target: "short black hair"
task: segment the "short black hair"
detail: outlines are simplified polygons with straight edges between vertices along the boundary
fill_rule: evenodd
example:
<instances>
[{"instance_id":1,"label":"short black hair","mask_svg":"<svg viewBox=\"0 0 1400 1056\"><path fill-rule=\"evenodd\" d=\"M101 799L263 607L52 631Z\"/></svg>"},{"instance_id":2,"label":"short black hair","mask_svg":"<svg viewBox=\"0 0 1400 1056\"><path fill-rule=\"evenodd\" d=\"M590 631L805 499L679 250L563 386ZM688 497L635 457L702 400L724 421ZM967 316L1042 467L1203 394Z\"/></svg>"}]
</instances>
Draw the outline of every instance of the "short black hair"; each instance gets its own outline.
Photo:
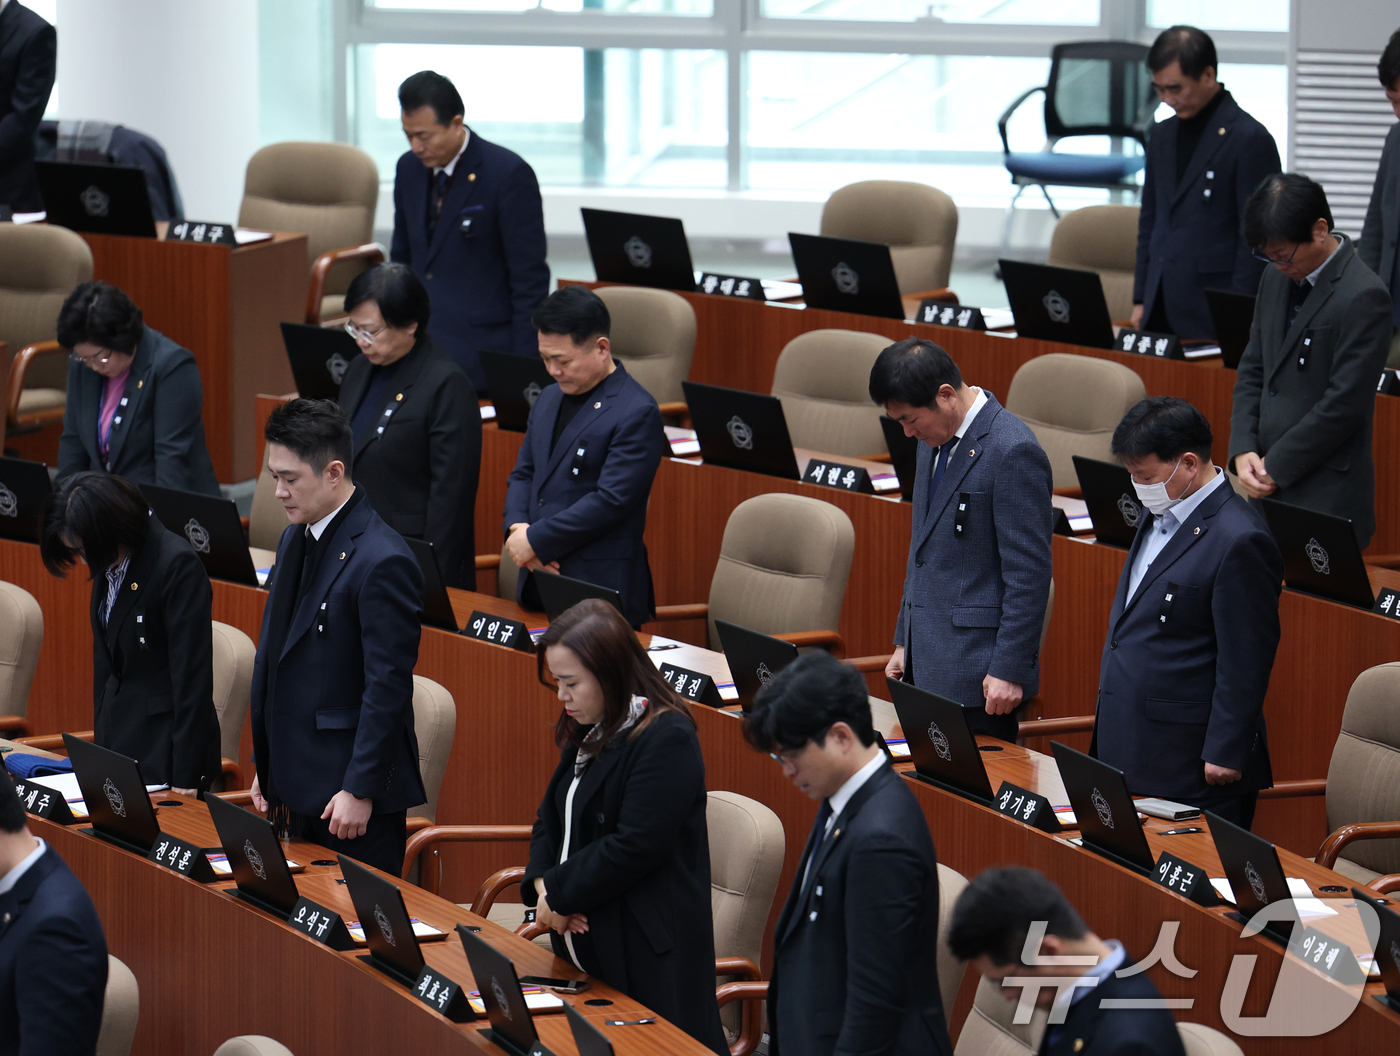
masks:
<instances>
[{"instance_id":1,"label":"short black hair","mask_svg":"<svg viewBox=\"0 0 1400 1056\"><path fill-rule=\"evenodd\" d=\"M101 280L81 283L65 299L56 321L57 340L61 346L71 351L78 343L89 343L117 353L132 354L144 331L142 312L121 289Z\"/></svg>"},{"instance_id":2,"label":"short black hair","mask_svg":"<svg viewBox=\"0 0 1400 1056\"><path fill-rule=\"evenodd\" d=\"M814 650L801 656L779 672L761 689L744 721L746 739L760 751L787 751L800 749L809 743L824 744L826 733L835 722L845 721L865 747L876 743L865 679L856 668L838 661L825 651Z\"/></svg>"},{"instance_id":3,"label":"short black hair","mask_svg":"<svg viewBox=\"0 0 1400 1056\"><path fill-rule=\"evenodd\" d=\"M942 347L926 339L910 337L890 345L879 354L872 368L869 381L869 395L874 403L883 406L893 400L915 407L932 407L940 388L946 384L957 390L963 386L963 379L957 364Z\"/></svg>"},{"instance_id":4,"label":"short black hair","mask_svg":"<svg viewBox=\"0 0 1400 1056\"><path fill-rule=\"evenodd\" d=\"M1006 867L987 870L969 882L954 905L948 936L949 949L961 962L985 955L997 966L1018 963L1032 922L1046 921L1046 934L1073 940L1082 939L1088 930L1082 919L1057 886L1038 871L1023 867Z\"/></svg>"},{"instance_id":5,"label":"short black hair","mask_svg":"<svg viewBox=\"0 0 1400 1056\"><path fill-rule=\"evenodd\" d=\"M1400 29L1397 29L1391 36L1378 62L1377 71L1380 82L1386 90L1391 90L1395 88L1397 80L1400 80Z\"/></svg>"},{"instance_id":6,"label":"short black hair","mask_svg":"<svg viewBox=\"0 0 1400 1056\"><path fill-rule=\"evenodd\" d=\"M1115 428L1110 445L1111 454L1125 461L1137 461L1151 454L1163 462L1173 462L1189 451L1205 461L1211 457L1213 436L1210 424L1204 415L1188 401L1177 397L1156 396L1143 399L1131 408Z\"/></svg>"},{"instance_id":7,"label":"short black hair","mask_svg":"<svg viewBox=\"0 0 1400 1056\"><path fill-rule=\"evenodd\" d=\"M398 93L401 108L404 113L411 113L425 106L431 106L438 123L444 126L450 125L454 117L464 116L465 108L460 94L451 80L431 70L425 70L411 75L401 83Z\"/></svg>"},{"instance_id":8,"label":"short black hair","mask_svg":"<svg viewBox=\"0 0 1400 1056\"><path fill-rule=\"evenodd\" d=\"M1242 220L1242 231L1246 244L1258 250L1274 240L1300 244L1312 241L1312 229L1318 219L1325 219L1330 232L1334 227L1332 213L1322 186L1306 176L1298 173L1275 173L1264 178L1245 202Z\"/></svg>"},{"instance_id":9,"label":"short black hair","mask_svg":"<svg viewBox=\"0 0 1400 1056\"><path fill-rule=\"evenodd\" d=\"M308 463L316 474L321 474L332 461L340 461L344 466L347 479L352 479L353 436L349 419L334 401L297 398L273 410L263 431L266 441L284 446L300 460Z\"/></svg>"},{"instance_id":10,"label":"short black hair","mask_svg":"<svg viewBox=\"0 0 1400 1056\"><path fill-rule=\"evenodd\" d=\"M609 337L611 320L607 306L594 292L581 285L569 285L558 288L542 302L532 315L532 323L539 333L554 335L567 335L577 347L597 337Z\"/></svg>"},{"instance_id":11,"label":"short black hair","mask_svg":"<svg viewBox=\"0 0 1400 1056\"><path fill-rule=\"evenodd\" d=\"M20 832L27 826L27 816L11 777L2 765L0 767L0 833L15 834Z\"/></svg>"},{"instance_id":12,"label":"short black hair","mask_svg":"<svg viewBox=\"0 0 1400 1056\"><path fill-rule=\"evenodd\" d=\"M1153 73L1160 72L1174 62L1178 63L1184 75L1193 79L1199 79L1207 68L1218 70L1217 52L1212 38L1199 28L1183 25L1175 25L1161 32L1149 50L1146 64Z\"/></svg>"},{"instance_id":13,"label":"short black hair","mask_svg":"<svg viewBox=\"0 0 1400 1056\"><path fill-rule=\"evenodd\" d=\"M375 301L385 322L395 328L403 329L414 323L418 324L417 337L425 337L431 314L431 301L425 286L409 266L401 263L380 263L358 274L350 283L345 294L344 309L348 314L365 301Z\"/></svg>"},{"instance_id":14,"label":"short black hair","mask_svg":"<svg viewBox=\"0 0 1400 1056\"><path fill-rule=\"evenodd\" d=\"M98 471L86 471L72 475L60 483L44 514L39 553L47 571L60 578L72 567L80 552L89 567L90 579L95 579L118 561L123 550L130 554L140 549L147 539L150 523L148 503L137 487L123 478ZM70 546L68 540L72 540L78 545Z\"/></svg>"}]
</instances>

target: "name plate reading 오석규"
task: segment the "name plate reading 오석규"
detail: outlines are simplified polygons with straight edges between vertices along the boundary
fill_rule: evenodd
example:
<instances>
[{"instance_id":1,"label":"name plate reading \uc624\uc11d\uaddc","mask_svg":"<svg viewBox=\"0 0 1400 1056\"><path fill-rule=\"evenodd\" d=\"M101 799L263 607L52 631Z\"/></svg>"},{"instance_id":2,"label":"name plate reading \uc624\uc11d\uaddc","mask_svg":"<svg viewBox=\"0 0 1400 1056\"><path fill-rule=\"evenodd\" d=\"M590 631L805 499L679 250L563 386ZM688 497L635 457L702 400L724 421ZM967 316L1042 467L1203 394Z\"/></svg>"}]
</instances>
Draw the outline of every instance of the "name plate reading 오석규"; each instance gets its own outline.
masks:
<instances>
[{"instance_id":1,"label":"name plate reading \uc624\uc11d\uaddc","mask_svg":"<svg viewBox=\"0 0 1400 1056\"><path fill-rule=\"evenodd\" d=\"M341 951L352 950L355 944L342 917L337 913L302 895L294 906L288 920L292 927L322 944Z\"/></svg>"}]
</instances>

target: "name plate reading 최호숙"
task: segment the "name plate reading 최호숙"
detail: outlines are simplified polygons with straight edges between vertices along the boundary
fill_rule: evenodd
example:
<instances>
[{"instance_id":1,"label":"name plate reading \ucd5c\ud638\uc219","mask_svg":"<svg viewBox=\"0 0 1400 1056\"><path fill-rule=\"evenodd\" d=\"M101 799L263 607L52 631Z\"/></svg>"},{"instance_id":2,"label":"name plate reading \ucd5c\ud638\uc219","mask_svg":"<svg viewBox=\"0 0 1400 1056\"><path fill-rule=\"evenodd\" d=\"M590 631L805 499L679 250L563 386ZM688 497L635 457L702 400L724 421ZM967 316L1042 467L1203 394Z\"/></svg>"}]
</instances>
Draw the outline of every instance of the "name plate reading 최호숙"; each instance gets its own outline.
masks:
<instances>
[{"instance_id":1,"label":"name plate reading \ucd5c\ud638\uc219","mask_svg":"<svg viewBox=\"0 0 1400 1056\"><path fill-rule=\"evenodd\" d=\"M1389 617L1393 619L1400 619L1400 593L1392 588L1381 588L1377 593L1376 600L1372 611Z\"/></svg>"},{"instance_id":2,"label":"name plate reading \ucd5c\ud638\uc219","mask_svg":"<svg viewBox=\"0 0 1400 1056\"><path fill-rule=\"evenodd\" d=\"M698 285L700 291L707 294L748 299L766 300L761 280L757 279L708 273L702 273Z\"/></svg>"},{"instance_id":3,"label":"name plate reading \ucd5c\ud638\uc219","mask_svg":"<svg viewBox=\"0 0 1400 1056\"><path fill-rule=\"evenodd\" d=\"M14 780L14 786L25 811L38 817L63 825L70 825L81 819L73 814L63 794L55 789L39 783L22 780Z\"/></svg>"},{"instance_id":4,"label":"name plate reading \ucd5c\ud638\uc219","mask_svg":"<svg viewBox=\"0 0 1400 1056\"><path fill-rule=\"evenodd\" d=\"M1193 864L1174 856L1164 851L1158 859L1151 875L1154 882L1203 906L1211 907L1219 904L1219 899L1210 883L1205 870Z\"/></svg>"},{"instance_id":5,"label":"name plate reading \ucd5c\ud638\uc219","mask_svg":"<svg viewBox=\"0 0 1400 1056\"><path fill-rule=\"evenodd\" d=\"M235 234L235 225L192 221L181 221L169 225L166 237L167 241L177 241L234 246L238 243Z\"/></svg>"},{"instance_id":6,"label":"name plate reading \ucd5c\ud638\uc219","mask_svg":"<svg viewBox=\"0 0 1400 1056\"><path fill-rule=\"evenodd\" d=\"M1124 328L1119 332L1113 348L1118 351L1162 358L1177 359L1184 358L1179 339L1177 335Z\"/></svg>"},{"instance_id":7,"label":"name plate reading \ucd5c\ud638\uc219","mask_svg":"<svg viewBox=\"0 0 1400 1056\"><path fill-rule=\"evenodd\" d=\"M1062 832L1062 828L1049 801L1043 796L1008 782L1002 782L992 804L998 812L1043 831L1054 833Z\"/></svg>"},{"instance_id":8,"label":"name plate reading \ucd5c\ud638\uc219","mask_svg":"<svg viewBox=\"0 0 1400 1056\"><path fill-rule=\"evenodd\" d=\"M987 329L984 317L980 308L968 307L932 299L922 301L915 316L915 322L972 330L983 331Z\"/></svg>"},{"instance_id":9,"label":"name plate reading \ucd5c\ud638\uc219","mask_svg":"<svg viewBox=\"0 0 1400 1056\"><path fill-rule=\"evenodd\" d=\"M859 493L873 494L874 488L867 471L863 468L830 461L812 458L805 469L802 479L808 483Z\"/></svg>"},{"instance_id":10,"label":"name plate reading \ucd5c\ud638\uc219","mask_svg":"<svg viewBox=\"0 0 1400 1056\"><path fill-rule=\"evenodd\" d=\"M681 696L690 701L716 708L722 707L724 703L711 676L669 664L662 664L660 668L661 677Z\"/></svg>"},{"instance_id":11,"label":"name plate reading \ucd5c\ud638\uc219","mask_svg":"<svg viewBox=\"0 0 1400 1056\"><path fill-rule=\"evenodd\" d=\"M147 855L148 859L174 871L204 883L212 882L217 879L205 850L163 832L157 838Z\"/></svg>"},{"instance_id":12,"label":"name plate reading \ucd5c\ud638\uc219","mask_svg":"<svg viewBox=\"0 0 1400 1056\"><path fill-rule=\"evenodd\" d=\"M465 629L460 632L462 635L486 642L526 652L534 652L528 629L524 623L477 610L472 612Z\"/></svg>"},{"instance_id":13,"label":"name plate reading \ucd5c\ud638\uc219","mask_svg":"<svg viewBox=\"0 0 1400 1056\"><path fill-rule=\"evenodd\" d=\"M476 1016L460 986L425 963L413 987L413 993L420 1000L456 1023L472 1021Z\"/></svg>"},{"instance_id":14,"label":"name plate reading \ucd5c\ud638\uc219","mask_svg":"<svg viewBox=\"0 0 1400 1056\"><path fill-rule=\"evenodd\" d=\"M356 945L346 925L339 914L302 895L294 906L287 921L291 926L322 944L341 951L351 950Z\"/></svg>"}]
</instances>

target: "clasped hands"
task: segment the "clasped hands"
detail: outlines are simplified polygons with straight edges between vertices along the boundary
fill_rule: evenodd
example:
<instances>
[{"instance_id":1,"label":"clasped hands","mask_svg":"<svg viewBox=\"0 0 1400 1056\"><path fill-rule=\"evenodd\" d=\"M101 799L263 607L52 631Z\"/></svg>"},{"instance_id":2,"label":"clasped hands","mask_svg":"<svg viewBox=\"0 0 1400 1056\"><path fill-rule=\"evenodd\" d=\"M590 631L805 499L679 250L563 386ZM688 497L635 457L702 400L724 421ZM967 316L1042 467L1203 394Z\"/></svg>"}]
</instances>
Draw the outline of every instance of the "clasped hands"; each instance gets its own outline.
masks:
<instances>
[{"instance_id":1,"label":"clasped hands","mask_svg":"<svg viewBox=\"0 0 1400 1056\"><path fill-rule=\"evenodd\" d=\"M998 678L989 674L984 677L983 686L986 713L990 715L1002 715L1012 713L1023 701L1023 688L1021 684ZM897 646L893 651L884 672L889 679L902 680L905 672L905 647Z\"/></svg>"},{"instance_id":2,"label":"clasped hands","mask_svg":"<svg viewBox=\"0 0 1400 1056\"><path fill-rule=\"evenodd\" d=\"M1251 498L1263 498L1277 490L1277 485L1266 471L1264 458L1254 452L1246 452L1235 457L1235 468L1241 485Z\"/></svg>"},{"instance_id":3,"label":"clasped hands","mask_svg":"<svg viewBox=\"0 0 1400 1056\"><path fill-rule=\"evenodd\" d=\"M362 799L343 789L334 795L326 806L321 816L322 820L330 819L329 832L334 837L348 840L363 836L373 811L373 800L368 798ZM268 805L260 790L260 782L255 774L251 788L251 798L258 811L266 815L268 811Z\"/></svg>"},{"instance_id":4,"label":"clasped hands","mask_svg":"<svg viewBox=\"0 0 1400 1056\"><path fill-rule=\"evenodd\" d=\"M536 916L535 921L542 926L563 935L568 933L581 934L588 932L589 927L586 915L581 913L569 914L560 914L553 911L548 904L547 895L542 877L537 877L534 882L537 894Z\"/></svg>"},{"instance_id":5,"label":"clasped hands","mask_svg":"<svg viewBox=\"0 0 1400 1056\"><path fill-rule=\"evenodd\" d=\"M523 522L518 522L510 526L510 533L506 542L507 551L512 559L519 568L530 570L540 569L559 573L560 567L557 561L545 564L540 561L528 539L527 532L530 524Z\"/></svg>"}]
</instances>

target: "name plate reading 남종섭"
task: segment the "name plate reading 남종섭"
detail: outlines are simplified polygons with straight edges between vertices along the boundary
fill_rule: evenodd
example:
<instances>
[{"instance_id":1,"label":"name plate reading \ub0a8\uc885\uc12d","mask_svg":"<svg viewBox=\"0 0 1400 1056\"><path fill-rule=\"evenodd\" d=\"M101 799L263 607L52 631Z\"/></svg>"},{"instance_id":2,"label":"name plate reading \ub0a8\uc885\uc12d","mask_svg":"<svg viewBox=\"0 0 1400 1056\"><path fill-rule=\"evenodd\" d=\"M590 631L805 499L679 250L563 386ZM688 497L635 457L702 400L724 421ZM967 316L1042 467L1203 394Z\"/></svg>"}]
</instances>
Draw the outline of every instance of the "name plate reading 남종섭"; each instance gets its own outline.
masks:
<instances>
[{"instance_id":1,"label":"name plate reading \ub0a8\uc885\uc12d","mask_svg":"<svg viewBox=\"0 0 1400 1056\"><path fill-rule=\"evenodd\" d=\"M481 641L527 652L534 652L528 629L524 623L477 610L472 612L466 627L459 633Z\"/></svg>"},{"instance_id":2,"label":"name plate reading \ub0a8\uc885\uc12d","mask_svg":"<svg viewBox=\"0 0 1400 1056\"><path fill-rule=\"evenodd\" d=\"M1046 832L1059 833L1062 828L1049 801L1043 796L1008 782L1002 782L992 804L998 812Z\"/></svg>"},{"instance_id":3,"label":"name plate reading \ub0a8\uc885\uc12d","mask_svg":"<svg viewBox=\"0 0 1400 1056\"><path fill-rule=\"evenodd\" d=\"M927 298L920 305L915 317L915 322L972 330L983 331L987 329L984 317L980 308L968 307Z\"/></svg>"}]
</instances>

